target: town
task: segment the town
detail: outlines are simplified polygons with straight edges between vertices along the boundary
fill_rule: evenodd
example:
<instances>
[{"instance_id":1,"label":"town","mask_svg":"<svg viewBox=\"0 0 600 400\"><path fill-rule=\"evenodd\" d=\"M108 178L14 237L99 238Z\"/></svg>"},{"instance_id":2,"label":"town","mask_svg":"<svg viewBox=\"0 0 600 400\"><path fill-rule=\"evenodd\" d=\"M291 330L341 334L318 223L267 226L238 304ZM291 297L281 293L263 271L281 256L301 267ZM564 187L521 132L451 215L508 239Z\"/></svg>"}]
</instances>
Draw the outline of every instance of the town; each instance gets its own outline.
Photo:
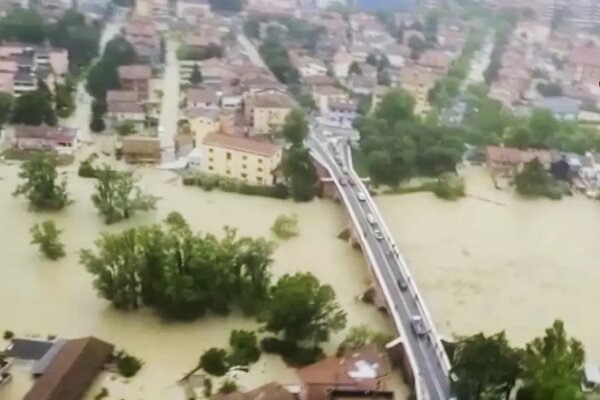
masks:
<instances>
[{"instance_id":1,"label":"town","mask_svg":"<svg viewBox=\"0 0 600 400\"><path fill-rule=\"evenodd\" d=\"M277 0L4 0L0 1L0 225L5 233L0 241L0 400L236 399L299 400L391 399L441 400L502 399L600 399L600 319L589 308L597 298L599 242L595 233L600 211L600 3L594 0L419 0L411 1Z\"/></svg>"}]
</instances>

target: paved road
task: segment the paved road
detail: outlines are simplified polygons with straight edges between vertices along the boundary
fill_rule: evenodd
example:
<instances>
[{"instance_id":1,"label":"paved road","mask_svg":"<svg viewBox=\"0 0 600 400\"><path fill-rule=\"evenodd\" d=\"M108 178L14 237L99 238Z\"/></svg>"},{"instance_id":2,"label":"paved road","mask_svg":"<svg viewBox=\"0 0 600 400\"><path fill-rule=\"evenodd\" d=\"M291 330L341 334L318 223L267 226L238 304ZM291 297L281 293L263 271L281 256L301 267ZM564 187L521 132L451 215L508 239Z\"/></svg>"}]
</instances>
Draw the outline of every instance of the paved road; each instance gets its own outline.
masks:
<instances>
[{"instance_id":1,"label":"paved road","mask_svg":"<svg viewBox=\"0 0 600 400\"><path fill-rule=\"evenodd\" d=\"M248 56L252 63L259 67L268 68L254 45L252 43L241 31L237 35L238 42L243 46Z\"/></svg>"},{"instance_id":2,"label":"paved road","mask_svg":"<svg viewBox=\"0 0 600 400\"><path fill-rule=\"evenodd\" d=\"M376 225L381 227L381 221L377 221L377 213L373 202L368 193L364 193L366 197L366 201L360 201L356 195L362 190L355 174L350 171L350 175L346 174L342 168L348 169L350 165L347 155L345 140L337 147L341 150L343 158L341 167L337 165L332 151L326 143L326 139L314 131L307 141L312 151L318 155L329 167L338 183L342 181L347 183L340 187L346 196L347 201L346 206L353 210L358 220L357 232L361 232L362 240L371 250L383 281L379 283L385 286L393 303L392 315L396 324L400 324L402 329L398 328L399 332L405 332L404 343L410 347L415 360L414 371L423 391L417 397L421 400L447 400L451 397L449 393L449 381L442 363L442 359L440 355L441 347L439 340L432 340L430 334L420 337L415 335L411 326L411 317L417 315L427 321L423 311L419 306L415 293L412 288L413 282L408 282L409 286L404 290L400 289L398 280L407 280L407 275L403 272L408 270L396 253L397 249L392 239L385 237L378 240L374 234L374 229L367 220L367 215L371 214L376 220ZM352 184L348 185L351 180Z\"/></svg>"}]
</instances>

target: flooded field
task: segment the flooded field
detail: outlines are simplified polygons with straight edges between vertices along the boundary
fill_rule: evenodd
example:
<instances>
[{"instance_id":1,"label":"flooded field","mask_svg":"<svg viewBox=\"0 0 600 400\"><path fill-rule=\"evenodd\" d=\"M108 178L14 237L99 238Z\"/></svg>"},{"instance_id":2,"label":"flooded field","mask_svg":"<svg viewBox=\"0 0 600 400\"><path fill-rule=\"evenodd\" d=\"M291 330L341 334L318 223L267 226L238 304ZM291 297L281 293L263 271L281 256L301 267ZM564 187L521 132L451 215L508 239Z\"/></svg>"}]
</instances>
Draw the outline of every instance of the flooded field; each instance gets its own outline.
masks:
<instances>
[{"instance_id":1,"label":"flooded field","mask_svg":"<svg viewBox=\"0 0 600 400\"><path fill-rule=\"evenodd\" d=\"M242 235L271 237L269 229L278 214L298 214L300 236L279 244L274 256L274 276L300 271L312 271L321 281L333 285L342 306L348 313L348 326L364 323L384 331L391 329L385 316L355 299L367 288L368 278L364 262L360 255L336 237L346 224L341 208L328 200L302 204L213 192L207 193L197 188L182 187L170 172L147 169L139 172L142 188L162 198L156 211L137 215L133 220L108 227L103 224L90 200L95 182L77 177L74 168L68 169L69 189L76 202L59 214L38 214L28 211L26 200L10 196L17 183L18 166L0 164L0 253L2 257L0 268L0 332L9 329L20 335L56 335L69 338L93 335L113 343L144 360L145 365L140 374L127 384L109 377L98 385L109 387L111 400L124 398L128 400L183 399L182 391L175 382L196 365L200 355L210 347L226 346L231 329L255 327L255 322L236 316L223 318L209 317L190 323L165 323L148 311L126 313L113 310L108 303L98 298L91 284L90 276L78 263L78 249L91 247L101 231L118 231L137 224L160 222L172 210L181 212L194 229L219 234L225 224L236 227ZM57 262L46 261L30 243L30 226L51 217L64 232L63 237L68 256ZM265 356L239 382L247 389L275 380L285 383L297 383L294 371L285 367L278 358ZM31 384L24 370L14 381L0 391L0 400L19 400ZM336 337L327 350L332 351L341 337Z\"/></svg>"},{"instance_id":2,"label":"flooded field","mask_svg":"<svg viewBox=\"0 0 600 400\"><path fill-rule=\"evenodd\" d=\"M481 331L490 333L505 329L514 343L521 344L540 334L557 318L565 320L567 331L584 342L590 361L600 361L600 315L597 311L600 286L600 203L578 196L559 201L522 199L512 193L494 190L486 170L477 167L463 171L467 179L467 192L471 197L455 202L443 202L428 193L377 197L376 201L409 264L441 333L446 335L475 333Z\"/></svg>"}]
</instances>

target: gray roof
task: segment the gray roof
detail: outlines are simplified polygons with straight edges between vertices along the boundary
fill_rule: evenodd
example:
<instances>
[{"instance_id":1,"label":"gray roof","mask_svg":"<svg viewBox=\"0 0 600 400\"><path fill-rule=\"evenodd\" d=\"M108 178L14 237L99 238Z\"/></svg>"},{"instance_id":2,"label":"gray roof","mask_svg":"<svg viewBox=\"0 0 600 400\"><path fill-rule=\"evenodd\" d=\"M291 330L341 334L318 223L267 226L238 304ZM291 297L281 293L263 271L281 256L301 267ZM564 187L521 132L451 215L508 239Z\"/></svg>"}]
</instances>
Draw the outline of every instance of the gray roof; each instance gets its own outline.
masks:
<instances>
[{"instance_id":1,"label":"gray roof","mask_svg":"<svg viewBox=\"0 0 600 400\"><path fill-rule=\"evenodd\" d=\"M29 339L20 339L16 338L11 340L11 344L6 352L6 356L18 359L29 360L39 360L48 352L53 345L53 342L41 340Z\"/></svg>"},{"instance_id":2,"label":"gray roof","mask_svg":"<svg viewBox=\"0 0 600 400\"><path fill-rule=\"evenodd\" d=\"M548 109L554 114L578 114L581 105L581 101L573 98L562 96L564 97L548 97L533 101L533 108L541 108Z\"/></svg>"},{"instance_id":3,"label":"gray roof","mask_svg":"<svg viewBox=\"0 0 600 400\"><path fill-rule=\"evenodd\" d=\"M60 351L67 341L62 339L54 343L50 349L38 360L34 364L32 368L32 374L36 376L44 374L47 368L53 360L56 355Z\"/></svg>"}]
</instances>

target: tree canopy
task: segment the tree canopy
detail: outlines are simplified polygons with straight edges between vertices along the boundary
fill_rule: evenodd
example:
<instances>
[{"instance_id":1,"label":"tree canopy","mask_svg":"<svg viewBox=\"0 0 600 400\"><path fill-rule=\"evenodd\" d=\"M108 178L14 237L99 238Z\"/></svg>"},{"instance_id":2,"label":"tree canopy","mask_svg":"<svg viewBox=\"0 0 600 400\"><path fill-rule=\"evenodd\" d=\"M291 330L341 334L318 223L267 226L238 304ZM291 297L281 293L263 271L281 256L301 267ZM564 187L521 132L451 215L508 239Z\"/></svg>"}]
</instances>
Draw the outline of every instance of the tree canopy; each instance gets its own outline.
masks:
<instances>
[{"instance_id":1,"label":"tree canopy","mask_svg":"<svg viewBox=\"0 0 600 400\"><path fill-rule=\"evenodd\" d=\"M198 64L194 64L191 75L189 80L191 85L194 86L200 85L203 81L203 77L200 68Z\"/></svg>"},{"instance_id":2,"label":"tree canopy","mask_svg":"<svg viewBox=\"0 0 600 400\"><path fill-rule=\"evenodd\" d=\"M163 316L170 319L189 320L199 317L210 311L219 314L226 314L233 308L241 309L246 314L253 315L260 311L268 297L270 282L273 244L264 240L237 236L236 230L226 227L222 239L210 234L194 234L183 218L173 217L176 213L170 216L165 226L144 226L113 234L104 234L96 243L96 251L84 250L81 254L81 262L94 277L94 286L100 295L119 309L136 309L143 305L154 308Z\"/></svg>"},{"instance_id":3,"label":"tree canopy","mask_svg":"<svg viewBox=\"0 0 600 400\"><path fill-rule=\"evenodd\" d=\"M53 260L59 259L65 255L64 246L60 241L59 238L62 231L58 229L52 220L47 220L42 223L34 225L30 231L32 238L31 244L35 244L39 246L40 251L50 259Z\"/></svg>"},{"instance_id":4,"label":"tree canopy","mask_svg":"<svg viewBox=\"0 0 600 400\"><path fill-rule=\"evenodd\" d=\"M294 342L307 342L315 345L328 340L331 333L336 332L344 328L346 323L346 315L337 302L333 289L328 285L322 285L311 273L298 273L294 275L285 275L281 277L271 291L271 297L267 304L265 314L265 330L282 335L284 339Z\"/></svg>"},{"instance_id":5,"label":"tree canopy","mask_svg":"<svg viewBox=\"0 0 600 400\"><path fill-rule=\"evenodd\" d=\"M29 201L31 207L36 210L47 210L52 211L59 210L71 203L66 188L66 177L58 183L58 174L56 169L57 163L56 159L53 155L44 153L34 154L34 156L22 164L19 176L24 182L18 185L14 193L15 196L24 195Z\"/></svg>"},{"instance_id":6,"label":"tree canopy","mask_svg":"<svg viewBox=\"0 0 600 400\"><path fill-rule=\"evenodd\" d=\"M560 199L562 196L560 189L556 185L553 179L538 159L536 158L525 164L522 170L516 175L515 180L516 189L519 194L530 197L543 196L553 199Z\"/></svg>"},{"instance_id":7,"label":"tree canopy","mask_svg":"<svg viewBox=\"0 0 600 400\"><path fill-rule=\"evenodd\" d=\"M0 127L4 125L9 119L11 114L14 102L14 97L9 93L0 91Z\"/></svg>"},{"instance_id":8,"label":"tree canopy","mask_svg":"<svg viewBox=\"0 0 600 400\"><path fill-rule=\"evenodd\" d=\"M12 112L11 119L11 123L15 124L34 125L38 126L42 124L46 124L52 126L56 126L58 122L54 107L54 102L51 96L44 90L40 86L37 90L25 93L18 97L15 102Z\"/></svg>"}]
</instances>

